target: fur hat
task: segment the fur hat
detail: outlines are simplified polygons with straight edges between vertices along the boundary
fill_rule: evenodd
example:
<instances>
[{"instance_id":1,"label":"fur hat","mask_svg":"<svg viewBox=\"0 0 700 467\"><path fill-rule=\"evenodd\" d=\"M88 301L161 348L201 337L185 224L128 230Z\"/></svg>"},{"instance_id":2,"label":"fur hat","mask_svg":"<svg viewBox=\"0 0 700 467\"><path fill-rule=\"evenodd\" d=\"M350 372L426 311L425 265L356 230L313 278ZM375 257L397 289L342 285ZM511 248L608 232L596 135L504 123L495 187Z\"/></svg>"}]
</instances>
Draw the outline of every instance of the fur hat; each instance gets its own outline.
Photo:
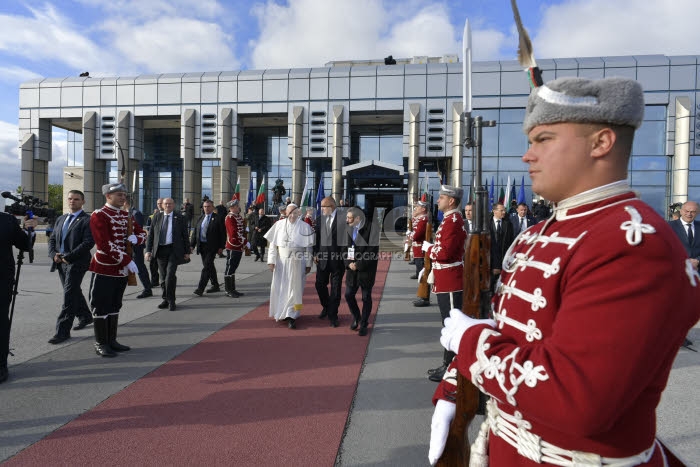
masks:
<instances>
[{"instance_id":1,"label":"fur hat","mask_svg":"<svg viewBox=\"0 0 700 467\"><path fill-rule=\"evenodd\" d=\"M118 192L122 192L126 193L127 189L125 185L121 183L112 183L110 184L106 184L102 186L102 194L105 195Z\"/></svg>"},{"instance_id":2,"label":"fur hat","mask_svg":"<svg viewBox=\"0 0 700 467\"><path fill-rule=\"evenodd\" d=\"M449 196L456 199L461 202L464 193L463 189L458 187L447 185L441 185L440 189L439 194Z\"/></svg>"}]
</instances>

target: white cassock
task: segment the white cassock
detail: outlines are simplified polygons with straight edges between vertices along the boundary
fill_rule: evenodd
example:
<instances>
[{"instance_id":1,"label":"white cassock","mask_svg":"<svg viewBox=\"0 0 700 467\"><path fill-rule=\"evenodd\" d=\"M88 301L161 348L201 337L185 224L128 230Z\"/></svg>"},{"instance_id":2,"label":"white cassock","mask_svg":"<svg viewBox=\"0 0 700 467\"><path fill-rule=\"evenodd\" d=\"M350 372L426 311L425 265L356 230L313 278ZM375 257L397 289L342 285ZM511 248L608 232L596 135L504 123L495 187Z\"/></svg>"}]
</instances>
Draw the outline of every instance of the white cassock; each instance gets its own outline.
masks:
<instances>
[{"instance_id":1,"label":"white cassock","mask_svg":"<svg viewBox=\"0 0 700 467\"><path fill-rule=\"evenodd\" d=\"M276 222L264 236L269 241L268 258L268 264L275 264L270 293L270 301L269 316L278 321L288 318L297 319L300 314L307 267L311 267L313 254L312 249L314 242L314 231L308 224L299 219L291 224L287 218Z\"/></svg>"}]
</instances>

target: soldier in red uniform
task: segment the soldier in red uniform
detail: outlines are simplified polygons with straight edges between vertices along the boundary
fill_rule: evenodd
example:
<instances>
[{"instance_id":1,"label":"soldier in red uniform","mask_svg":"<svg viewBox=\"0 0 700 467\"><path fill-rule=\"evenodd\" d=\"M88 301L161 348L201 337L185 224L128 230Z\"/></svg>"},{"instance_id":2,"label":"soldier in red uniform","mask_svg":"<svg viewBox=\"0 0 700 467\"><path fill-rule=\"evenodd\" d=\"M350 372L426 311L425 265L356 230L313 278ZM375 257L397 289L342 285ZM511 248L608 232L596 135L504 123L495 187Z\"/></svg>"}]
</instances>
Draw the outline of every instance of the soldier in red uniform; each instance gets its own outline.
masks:
<instances>
[{"instance_id":1,"label":"soldier in red uniform","mask_svg":"<svg viewBox=\"0 0 700 467\"><path fill-rule=\"evenodd\" d=\"M461 214L460 207L463 192L462 188L446 185L442 185L439 192L438 209L444 213L443 220L436 231L434 244L424 241L422 245L422 251L427 251L431 260L432 268L427 282L431 284L431 292L437 296L438 305L443 322L449 315L451 309L461 309L462 305L463 285L462 277L463 273L463 264L467 234ZM454 357L454 353L447 350L443 352L443 361L441 366L427 371L428 377L431 381L440 382L448 366Z\"/></svg>"},{"instance_id":2,"label":"soldier in red uniform","mask_svg":"<svg viewBox=\"0 0 700 467\"><path fill-rule=\"evenodd\" d=\"M140 225L132 219L133 232L127 236L128 225L130 214L122 208L126 201L126 187L120 183L102 185L102 192L106 199L106 204L101 208L94 211L90 218L90 227L96 249L88 269L93 273L90 286L90 306L94 317L95 347L96 353L103 357L115 357L117 352L128 351L130 348L117 342L118 318L129 272L138 273L138 266L126 252L126 242L136 245L144 245L147 235Z\"/></svg>"},{"instance_id":3,"label":"soldier in red uniform","mask_svg":"<svg viewBox=\"0 0 700 467\"><path fill-rule=\"evenodd\" d=\"M455 404L448 399L458 370L492 398L487 405L487 417L471 452L492 466L577 465L661 466L667 464L656 437L656 409L679 348L688 330L700 319L700 275L689 264L683 247L663 218L634 194L627 182L627 170L635 130L643 123L644 94L636 80L613 78L600 80L561 78L531 91L523 127L532 145L523 157L529 168L533 191L555 203L553 216L520 235L507 252L492 304L493 320L474 320L453 309L442 331L441 344L458 354L435 394L436 409L433 418L429 459L434 464L441 454Z\"/></svg>"},{"instance_id":4,"label":"soldier in red uniform","mask_svg":"<svg viewBox=\"0 0 700 467\"><path fill-rule=\"evenodd\" d=\"M430 240L426 238L426 230L429 219L428 216L428 203L419 200L414 203L412 219L412 229L407 235L407 240L410 244L416 268L416 273L409 278L414 279L418 279L418 275L424 267L424 254L422 250L423 241ZM420 307L430 305L429 299L422 299L414 300L414 306Z\"/></svg>"},{"instance_id":5,"label":"soldier in red uniform","mask_svg":"<svg viewBox=\"0 0 700 467\"><path fill-rule=\"evenodd\" d=\"M245 294L236 291L235 278L235 272L240 263L243 252L247 245L249 249L243 223L243 219L240 214L239 200L235 199L227 203L229 212L225 219L225 223L227 236L226 242L227 258L224 279L226 294L227 296L237 298Z\"/></svg>"}]
</instances>

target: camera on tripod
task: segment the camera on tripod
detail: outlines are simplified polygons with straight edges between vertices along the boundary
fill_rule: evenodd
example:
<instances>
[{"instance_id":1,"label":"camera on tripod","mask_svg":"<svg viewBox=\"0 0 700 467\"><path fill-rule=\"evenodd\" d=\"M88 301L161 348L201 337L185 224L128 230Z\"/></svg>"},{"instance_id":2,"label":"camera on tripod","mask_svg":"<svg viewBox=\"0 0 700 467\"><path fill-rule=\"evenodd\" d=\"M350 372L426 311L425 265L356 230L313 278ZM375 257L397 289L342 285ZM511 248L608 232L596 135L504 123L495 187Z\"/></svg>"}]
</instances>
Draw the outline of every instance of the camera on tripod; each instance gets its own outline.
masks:
<instances>
[{"instance_id":1,"label":"camera on tripod","mask_svg":"<svg viewBox=\"0 0 700 467\"><path fill-rule=\"evenodd\" d=\"M26 216L28 213L38 217L43 217L49 219L55 219L56 215L55 209L47 207L49 203L36 197L29 195L20 195L21 198L14 196L8 192L2 192L2 197L8 199L14 200L15 203L5 206L5 212L17 216Z\"/></svg>"}]
</instances>

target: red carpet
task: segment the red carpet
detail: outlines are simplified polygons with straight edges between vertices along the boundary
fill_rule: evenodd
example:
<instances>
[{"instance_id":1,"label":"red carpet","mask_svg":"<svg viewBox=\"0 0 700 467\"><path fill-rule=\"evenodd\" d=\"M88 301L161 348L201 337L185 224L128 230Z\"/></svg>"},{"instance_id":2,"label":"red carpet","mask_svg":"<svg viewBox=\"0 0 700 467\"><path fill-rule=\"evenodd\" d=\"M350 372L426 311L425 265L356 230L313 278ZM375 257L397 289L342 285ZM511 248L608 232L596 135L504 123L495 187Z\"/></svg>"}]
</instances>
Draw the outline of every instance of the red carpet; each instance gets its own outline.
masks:
<instances>
[{"instance_id":1,"label":"red carpet","mask_svg":"<svg viewBox=\"0 0 700 467\"><path fill-rule=\"evenodd\" d=\"M340 328L330 328L327 320L319 320L320 305L314 287L315 275L309 275L304 292L304 309L294 331L268 317L267 302L165 364L7 461L6 465L74 466L79 465L149 465L332 466L335 461L369 339L349 330L350 316L343 299L340 311ZM373 293L373 322L388 272L389 261L380 261Z\"/></svg>"}]
</instances>

